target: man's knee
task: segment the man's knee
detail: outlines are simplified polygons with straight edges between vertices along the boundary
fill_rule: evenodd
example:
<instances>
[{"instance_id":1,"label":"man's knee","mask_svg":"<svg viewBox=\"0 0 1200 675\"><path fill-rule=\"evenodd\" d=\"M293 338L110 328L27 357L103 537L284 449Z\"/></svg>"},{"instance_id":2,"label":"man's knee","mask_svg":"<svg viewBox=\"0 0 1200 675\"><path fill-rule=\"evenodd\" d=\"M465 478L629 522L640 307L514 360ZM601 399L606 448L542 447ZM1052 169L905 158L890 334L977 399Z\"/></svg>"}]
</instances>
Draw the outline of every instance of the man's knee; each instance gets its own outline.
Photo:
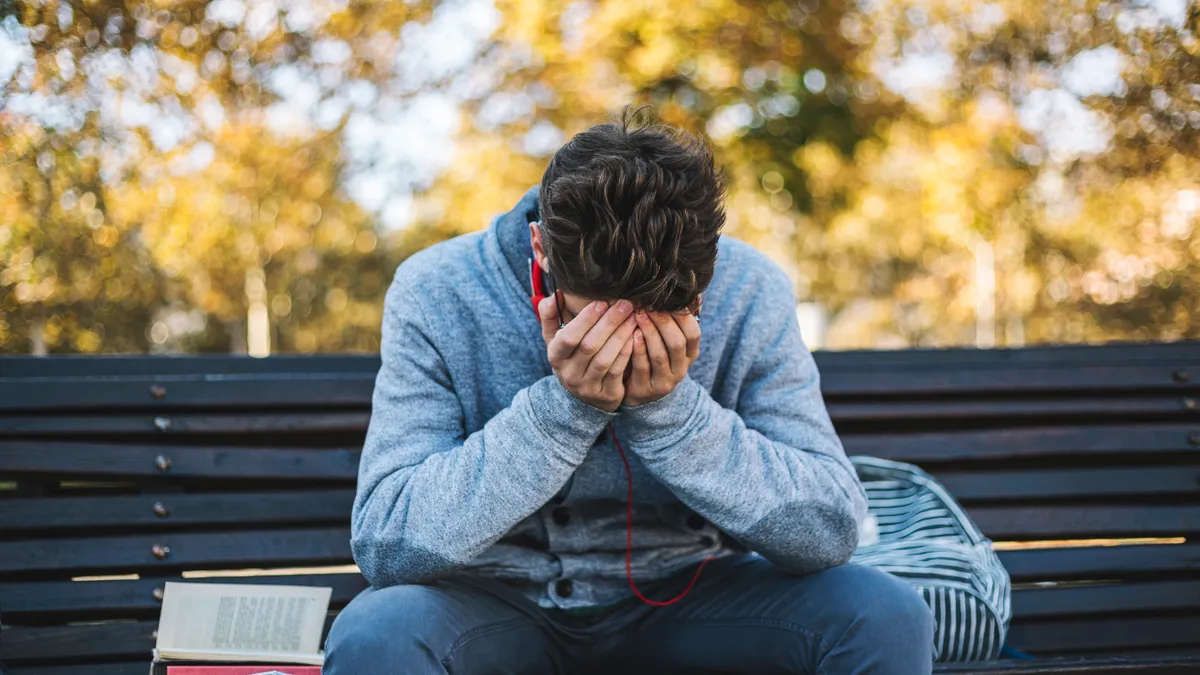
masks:
<instances>
[{"instance_id":1,"label":"man's knee","mask_svg":"<svg viewBox=\"0 0 1200 675\"><path fill-rule=\"evenodd\" d=\"M425 674L446 672L440 663L441 651L439 645L448 638L441 634L444 630L445 599L436 588L413 585L366 591L351 602L335 620L326 642L325 675L351 675L386 672L403 665L405 672Z\"/></svg>"},{"instance_id":2,"label":"man's knee","mask_svg":"<svg viewBox=\"0 0 1200 675\"><path fill-rule=\"evenodd\" d=\"M836 594L843 599L841 623L845 629L841 641L853 641L865 647L872 646L884 653L917 652L920 657L932 659L933 640L935 624L932 612L922 596L911 584L893 575L874 568L851 564L828 570L822 574L829 575L827 582L837 588Z\"/></svg>"}]
</instances>

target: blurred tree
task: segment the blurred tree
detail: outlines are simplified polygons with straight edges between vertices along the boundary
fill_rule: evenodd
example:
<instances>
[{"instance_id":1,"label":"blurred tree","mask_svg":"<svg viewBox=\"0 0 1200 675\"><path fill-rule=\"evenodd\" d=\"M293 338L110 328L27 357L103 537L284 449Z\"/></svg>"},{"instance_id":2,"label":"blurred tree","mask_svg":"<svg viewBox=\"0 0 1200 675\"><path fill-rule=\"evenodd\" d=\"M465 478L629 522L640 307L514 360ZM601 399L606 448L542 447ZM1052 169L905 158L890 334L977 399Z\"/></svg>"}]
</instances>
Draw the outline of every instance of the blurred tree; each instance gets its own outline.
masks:
<instances>
[{"instance_id":1,"label":"blurred tree","mask_svg":"<svg viewBox=\"0 0 1200 675\"><path fill-rule=\"evenodd\" d=\"M506 21L496 35L497 49L528 55L495 90L468 106L474 122L463 143L463 156L486 155L493 172L456 164L427 195L426 228L451 232L483 222L482 210L507 202L538 177L545 157L557 143L630 101L655 104L664 120L710 134L731 182L729 233L753 242L793 273L799 295L827 305L834 313L828 343L843 347L1175 338L1200 336L1200 246L1191 234L1199 214L1200 98L1196 4L1082 1L1043 3L1020 0L975 4L928 0L869 0L842 2L578 2L551 6L537 0L512 0L501 4Z\"/></svg>"},{"instance_id":2,"label":"blurred tree","mask_svg":"<svg viewBox=\"0 0 1200 675\"><path fill-rule=\"evenodd\" d=\"M150 309L159 299L160 278L138 241L138 231L107 218L106 206L114 194L100 177L100 157L75 151L93 135L94 118L89 118L77 132L48 133L33 123L14 128L0 148L0 350L30 353L98 351L102 346L115 351L146 351L147 341L144 332Z\"/></svg>"},{"instance_id":3,"label":"blurred tree","mask_svg":"<svg viewBox=\"0 0 1200 675\"><path fill-rule=\"evenodd\" d=\"M824 304L832 314L827 345L843 347L1200 338L1200 140L1200 7L1195 3L1091 0L956 2L945 0L765 0L635 1L454 0L378 3L361 0L5 0L0 15L0 351L244 350L247 317L269 317L275 351L375 349L383 292L396 262L426 245L483 226L539 179L547 158L566 138L631 103L653 103L662 119L710 136L730 182L728 233L752 242L789 270L801 299ZM457 144L452 157L429 137L451 133Z\"/></svg>"},{"instance_id":4,"label":"blurred tree","mask_svg":"<svg viewBox=\"0 0 1200 675\"><path fill-rule=\"evenodd\" d=\"M256 292L270 318L276 351L377 350L382 297L394 259L379 244L374 222L347 195L341 130L350 110L347 97L371 98L395 80L395 36L402 26L429 11L422 3L244 3L239 0L152 2L38 0L0 5L0 29L14 64L0 68L0 153L0 310L0 352L195 350L246 350L246 318ZM276 104L303 89L315 113L308 118L291 118Z\"/></svg>"}]
</instances>

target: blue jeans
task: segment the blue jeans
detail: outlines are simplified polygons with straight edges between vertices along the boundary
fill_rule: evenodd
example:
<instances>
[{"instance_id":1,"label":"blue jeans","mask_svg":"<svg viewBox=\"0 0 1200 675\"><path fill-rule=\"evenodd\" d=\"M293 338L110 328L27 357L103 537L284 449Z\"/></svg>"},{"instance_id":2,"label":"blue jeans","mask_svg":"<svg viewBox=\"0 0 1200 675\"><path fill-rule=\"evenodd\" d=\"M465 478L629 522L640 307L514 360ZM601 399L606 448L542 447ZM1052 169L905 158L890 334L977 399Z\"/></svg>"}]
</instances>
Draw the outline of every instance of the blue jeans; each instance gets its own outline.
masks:
<instances>
[{"instance_id":1,"label":"blue jeans","mask_svg":"<svg viewBox=\"0 0 1200 675\"><path fill-rule=\"evenodd\" d=\"M716 560L706 567L696 586L684 599L669 607L655 608L636 601L625 603L599 620L584 622L541 608L510 587L489 579L458 577L429 584L367 590L350 603L333 624L327 643L324 675L429 675L639 673L671 674L732 673L830 675L919 675L932 672L934 619L924 600L909 584L880 570L849 564L799 578L784 573L759 556L741 555ZM691 576L691 572L658 588L650 597L672 598Z\"/></svg>"}]
</instances>

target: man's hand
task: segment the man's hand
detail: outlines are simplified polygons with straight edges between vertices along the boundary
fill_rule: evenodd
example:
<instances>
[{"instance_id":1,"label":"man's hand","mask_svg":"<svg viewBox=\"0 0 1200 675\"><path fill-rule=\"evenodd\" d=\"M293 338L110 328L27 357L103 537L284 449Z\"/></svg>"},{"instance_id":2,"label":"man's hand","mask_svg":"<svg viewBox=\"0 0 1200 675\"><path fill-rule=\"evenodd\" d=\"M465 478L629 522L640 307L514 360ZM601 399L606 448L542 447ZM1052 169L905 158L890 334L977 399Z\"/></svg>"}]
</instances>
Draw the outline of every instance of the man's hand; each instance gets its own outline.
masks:
<instances>
[{"instance_id":1,"label":"man's hand","mask_svg":"<svg viewBox=\"0 0 1200 675\"><path fill-rule=\"evenodd\" d=\"M585 403L609 412L615 412L625 397L624 373L634 348L632 336L637 325L632 316L632 305L627 301L619 301L610 308L604 301L591 302L583 311L560 330L555 299L550 297L541 301L538 309L549 361L555 373L566 389Z\"/></svg>"},{"instance_id":2,"label":"man's hand","mask_svg":"<svg viewBox=\"0 0 1200 675\"><path fill-rule=\"evenodd\" d=\"M690 367L698 357L701 332L698 320L691 313L645 313L639 312L636 316L637 329L634 334L634 344L631 373L625 384L625 397L622 405L631 407L655 401L670 393L684 379Z\"/></svg>"}]
</instances>

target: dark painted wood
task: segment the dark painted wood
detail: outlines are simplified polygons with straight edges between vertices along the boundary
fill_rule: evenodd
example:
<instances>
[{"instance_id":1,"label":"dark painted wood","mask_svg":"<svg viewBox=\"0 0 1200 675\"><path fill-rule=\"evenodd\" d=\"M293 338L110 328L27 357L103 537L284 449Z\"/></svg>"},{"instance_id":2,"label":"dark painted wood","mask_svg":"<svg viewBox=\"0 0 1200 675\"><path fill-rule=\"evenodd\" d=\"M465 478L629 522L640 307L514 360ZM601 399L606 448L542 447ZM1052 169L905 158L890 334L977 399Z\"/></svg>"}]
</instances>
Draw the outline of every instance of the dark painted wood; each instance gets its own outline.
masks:
<instances>
[{"instance_id":1,"label":"dark painted wood","mask_svg":"<svg viewBox=\"0 0 1200 675\"><path fill-rule=\"evenodd\" d=\"M209 406L233 408L249 406L266 407L305 405L316 407L369 406L375 371L366 361L354 364L359 369L351 372L289 371L281 369L240 372L205 371L201 362L194 371L176 367L174 373L156 371L151 360L140 373L82 376L36 374L0 376L0 410L81 410L138 407L157 410ZM958 367L906 367L887 369L878 364L859 368L830 366L823 374L823 390L827 397L943 395L1068 392L1098 393L1103 391L1184 393L1200 391L1200 377L1177 375L1200 369L1200 355L1185 361L1076 365L1066 370L1058 363L1026 367L1006 365L973 368L961 363ZM13 364L7 371L27 373L30 369ZM160 397L151 394L152 385L166 390ZM863 362L869 364L871 355L864 355Z\"/></svg>"},{"instance_id":2,"label":"dark painted wood","mask_svg":"<svg viewBox=\"0 0 1200 675\"><path fill-rule=\"evenodd\" d=\"M1132 675L1195 675L1200 672L1200 657L1143 656L1129 657L1047 658L1032 660L1007 660L985 663L935 664L933 673L941 674L966 675ZM150 665L146 662L126 662L124 663L17 668L10 671L12 675L145 675Z\"/></svg>"},{"instance_id":3,"label":"dark painted wood","mask_svg":"<svg viewBox=\"0 0 1200 675\"><path fill-rule=\"evenodd\" d=\"M1195 656L1169 655L1164 656L1133 654L1125 656L1094 656L1086 658L1072 657L1053 657L1024 660L1008 659L984 663L935 664L934 672L958 675L1130 675L1134 673L1141 675L1194 675L1200 672L1200 657Z\"/></svg>"},{"instance_id":4,"label":"dark painted wood","mask_svg":"<svg viewBox=\"0 0 1200 675\"><path fill-rule=\"evenodd\" d=\"M359 449L332 450L316 449L256 449L218 446L210 447L137 444L24 441L0 441L0 466L6 474L49 474L58 476L109 477L152 477L160 479L187 478L226 478L274 480L330 480L353 481L356 477ZM160 469L158 456L171 460L167 470Z\"/></svg>"},{"instance_id":5,"label":"dark painted wood","mask_svg":"<svg viewBox=\"0 0 1200 675\"><path fill-rule=\"evenodd\" d=\"M77 529L87 527L174 529L196 525L326 524L347 521L354 495L352 487L343 489L272 492L225 492L73 497L52 497L0 500L0 532L31 532L40 535L56 529ZM1196 506L1044 506L970 507L969 513L984 532L994 539L1035 539L1052 537L1173 536L1200 530L1200 507ZM974 477L979 485L992 488L978 493L955 490L953 476L945 483L969 506L975 499L994 499L998 491L1010 499L1031 499L1038 492L1021 489L1023 473L1015 473L988 486L985 473ZM1170 469L1162 471L1169 482L1173 474L1180 474L1189 482L1193 473ZM1178 493L1197 491L1181 479ZM1097 494L1087 486L1076 486L1080 493ZM1036 472L1028 481L1036 488Z\"/></svg>"},{"instance_id":6,"label":"dark painted wood","mask_svg":"<svg viewBox=\"0 0 1200 675\"><path fill-rule=\"evenodd\" d=\"M1125 498L1139 496L1187 496L1200 497L1200 466L1149 467L1079 468L1048 470L986 470L963 472L938 472L933 475L958 501L969 505L976 502L1018 501L1023 503L1072 500L1083 498Z\"/></svg>"},{"instance_id":7,"label":"dark painted wood","mask_svg":"<svg viewBox=\"0 0 1200 675\"><path fill-rule=\"evenodd\" d=\"M34 474L87 477L228 478L275 480L355 480L358 450L277 449L79 442L77 441L0 441L0 466L9 475ZM1081 427L891 435L845 435L843 440L851 454L867 454L905 461L919 460L966 461L982 458L1005 459L1048 456L1073 458L1089 454L1181 453L1195 448L1189 437L1193 425L1158 425L1154 426L1089 428ZM1016 472L934 472L954 494L966 500L1027 498L1043 487L1047 497L1141 494L1158 483L1163 494L1194 494L1189 486L1200 486L1200 467L1181 466L1132 469L1093 469ZM155 462L160 455L172 460L167 471L160 470Z\"/></svg>"},{"instance_id":8,"label":"dark painted wood","mask_svg":"<svg viewBox=\"0 0 1200 675\"><path fill-rule=\"evenodd\" d=\"M365 433L370 414L368 410L339 412L310 412L266 411L255 413L177 413L155 414L150 412L101 415L0 415L0 438L75 437L90 439L106 435L161 437L169 440L208 434L269 435L314 433L336 433L359 434Z\"/></svg>"},{"instance_id":9,"label":"dark painted wood","mask_svg":"<svg viewBox=\"0 0 1200 675\"><path fill-rule=\"evenodd\" d=\"M49 485L45 497L0 500L0 522L20 522L0 546L0 590L6 618L40 622L113 618L152 619L157 612L154 587L182 570L350 563L347 528L314 525L345 520L378 359L336 356L294 359L152 358L0 361L0 439L2 473ZM1200 393L1200 342L1174 345L1048 348L1008 351L945 350L891 353L817 354L831 411L851 451L922 463L957 496L991 537L1012 538L1173 535L1200 531L1195 433L1200 431L1200 414L1188 402ZM1032 637L1026 648L1046 652L1130 649L1154 650L1196 645L1200 544L1001 552L1015 582L1088 579L1127 580L1117 585L1018 589L1014 638ZM136 663L144 673L138 623L18 629L32 658L117 661L109 675ZM52 481L61 478L149 482L157 490L222 487L222 493L180 492L145 496L56 497ZM1194 662L1093 663L1090 670L1058 661L1007 673L1200 673ZM237 579L250 582L334 584L336 606L349 599L365 582L350 574ZM252 502L221 484L240 479L257 491L292 484L308 491L329 484L331 491L275 493ZM134 572L159 576L130 581L68 582L69 575ZM164 527L198 530L154 532L153 502L172 500ZM74 537L76 528L110 528L114 536ZM1143 500L1117 509L1100 507L1129 497ZM160 453L172 459L165 473L153 464ZM343 450L307 450L300 446L338 444ZM164 560L153 557L155 543L171 549ZM256 444L288 445L284 450L255 449ZM1007 672L992 664L977 672ZM5 630L5 656L14 637ZM1118 617L1131 632L1119 636ZM68 651L50 646L66 640Z\"/></svg>"},{"instance_id":10,"label":"dark painted wood","mask_svg":"<svg viewBox=\"0 0 1200 675\"><path fill-rule=\"evenodd\" d=\"M1095 619L1071 619L1019 622L1012 624L1005 643L1028 653L1058 653L1062 654L1084 652L1101 648L1111 651L1142 648L1160 648L1195 645L1200 632L1200 617L1154 617L1126 617Z\"/></svg>"},{"instance_id":11,"label":"dark painted wood","mask_svg":"<svg viewBox=\"0 0 1200 675\"><path fill-rule=\"evenodd\" d=\"M129 618L147 618L157 614L161 604L154 598L154 589L161 589L165 581L187 581L191 583L238 583L325 586L333 588L331 606L341 608L366 587L366 581L359 574L311 574L300 575L203 578L199 579L165 578L79 582L65 581L0 583L0 597L4 598L4 616L11 622L73 617L91 619L122 617ZM1200 609L1200 580L1186 580L1051 588L1021 588L1013 592L1013 611L1015 620L1022 621L1070 616L1157 612L1174 612Z\"/></svg>"},{"instance_id":12,"label":"dark painted wood","mask_svg":"<svg viewBox=\"0 0 1200 675\"><path fill-rule=\"evenodd\" d=\"M0 411L65 410L95 410L129 408L156 410L175 410L205 408L274 408L302 406L325 408L369 407L374 383L374 373L285 373L237 374L130 376L81 379L33 378L0 380ZM1068 392L1176 393L1180 396L1200 392L1200 377L1177 382L1173 365L1151 365L1143 366L1090 366L1065 370L1058 368L984 370L832 371L822 376L822 390L832 401L848 397L878 396L883 397L944 396L1015 394L1033 395ZM1200 370L1200 363L1190 370Z\"/></svg>"},{"instance_id":13,"label":"dark painted wood","mask_svg":"<svg viewBox=\"0 0 1200 675\"><path fill-rule=\"evenodd\" d=\"M1052 549L1011 550L998 552L998 556L1014 582L1028 582L1065 580L1161 578L1180 575L1200 575L1200 543L1179 544L1110 546L1098 546Z\"/></svg>"},{"instance_id":14,"label":"dark painted wood","mask_svg":"<svg viewBox=\"0 0 1200 675\"><path fill-rule=\"evenodd\" d=\"M830 399L826 404L835 424L870 422L896 422L929 424L971 421L989 421L1008 426L1015 420L1029 422L1070 418L1086 421L1100 419L1110 422L1115 418L1133 418L1200 419L1200 407L1196 394L1170 394L1150 396L1121 395L1100 398L1088 397L1036 398L1023 396L1009 399L979 398L876 400Z\"/></svg>"},{"instance_id":15,"label":"dark painted wood","mask_svg":"<svg viewBox=\"0 0 1200 675\"><path fill-rule=\"evenodd\" d=\"M199 373L228 374L317 373L377 373L380 363L379 355L372 354L273 355L267 358L219 354L215 355L103 355L99 356L57 355L50 357L10 356L0 357L0 378L48 378L77 379L107 377L136 377L148 374L163 375L193 375ZM1164 351L1160 349L1146 350L1147 355Z\"/></svg>"},{"instance_id":16,"label":"dark painted wood","mask_svg":"<svg viewBox=\"0 0 1200 675\"><path fill-rule=\"evenodd\" d=\"M170 411L130 413L33 415L29 414L0 414L0 438L81 437L92 439L105 435L162 437L170 439L185 436L207 434L295 434L312 432L358 434L365 433L370 413L365 405L361 410L297 412L281 410L246 413L209 413ZM992 400L971 399L878 401L830 401L827 406L835 424L846 425L868 422L920 423L926 426L937 423L992 421L1001 424L1010 423L1015 418L1031 421L1071 418L1083 421L1099 418L1110 422L1115 418L1181 420L1200 419L1200 396L1161 395L1153 397L1140 397Z\"/></svg>"},{"instance_id":17,"label":"dark painted wood","mask_svg":"<svg viewBox=\"0 0 1200 675\"><path fill-rule=\"evenodd\" d=\"M282 374L244 375L161 376L152 378L112 378L83 382L71 380L27 380L0 382L0 411L91 410L141 408L149 410L181 410L201 408L228 409L261 408L265 409L306 406L325 409L369 406L375 375L364 373Z\"/></svg>"},{"instance_id":18,"label":"dark painted wood","mask_svg":"<svg viewBox=\"0 0 1200 675\"><path fill-rule=\"evenodd\" d=\"M189 583L238 583L332 587L331 607L340 608L368 586L366 580L357 573L341 574L312 574L240 577L191 578L172 577L146 578L136 580L16 582L0 583L0 596L3 600L3 615L7 622L17 623L58 619L150 618L156 616L162 604L154 598L154 590L162 588L165 581L185 581Z\"/></svg>"},{"instance_id":19,"label":"dark painted wood","mask_svg":"<svg viewBox=\"0 0 1200 675\"><path fill-rule=\"evenodd\" d=\"M900 350L858 350L836 351L821 350L814 352L814 358L822 369L837 370L895 368L928 369L932 368L957 369L973 367L1006 368L1028 366L1050 366L1065 367L1083 365L1154 363L1178 364L1200 360L1200 341L1182 341L1171 343L1149 343L1117 342L1101 345L1062 345L991 349L963 348L908 348Z\"/></svg>"},{"instance_id":20,"label":"dark painted wood","mask_svg":"<svg viewBox=\"0 0 1200 675\"><path fill-rule=\"evenodd\" d=\"M1057 366L1029 368L997 368L911 369L899 370L869 369L858 371L832 371L822 376L822 390L827 397L864 396L897 397L905 396L960 395L966 392L995 395L1016 393L1043 394L1054 392L1191 392L1200 391L1200 384L1194 376L1182 382L1174 375L1181 369L1192 371L1199 364L1189 363L1176 366L1164 364L1130 365L1078 366L1067 369Z\"/></svg>"},{"instance_id":21,"label":"dark painted wood","mask_svg":"<svg viewBox=\"0 0 1200 675\"><path fill-rule=\"evenodd\" d=\"M4 631L5 663L13 665L31 665L37 662L52 664L77 659L84 663L107 661L144 660L148 668L154 643L154 632L157 628L158 621L110 622L85 625L41 627L15 627ZM327 633L333 618L327 618L323 630L323 638Z\"/></svg>"},{"instance_id":22,"label":"dark painted wood","mask_svg":"<svg viewBox=\"0 0 1200 675\"><path fill-rule=\"evenodd\" d=\"M985 534L995 540L1033 540L1038 539L1178 536L1200 531L1200 506L1100 506L979 507L968 509L968 513Z\"/></svg>"},{"instance_id":23,"label":"dark painted wood","mask_svg":"<svg viewBox=\"0 0 1200 675\"><path fill-rule=\"evenodd\" d=\"M1013 367L1027 365L1069 366L1085 364L1163 362L1170 364L1200 360L1200 341L1182 341L1171 343L1147 343L1117 342L1101 345L1045 345L1003 349L954 348L921 348L882 351L858 350L813 352L817 363L824 369L935 368L960 368L967 366ZM151 372L167 374L204 372L223 373L318 372L377 372L379 365L378 354L320 354L316 355L274 355L268 358L224 355L116 355L94 356L59 355L52 357L11 356L0 359L0 377L56 377L86 375L136 375Z\"/></svg>"},{"instance_id":24,"label":"dark painted wood","mask_svg":"<svg viewBox=\"0 0 1200 675\"><path fill-rule=\"evenodd\" d=\"M349 527L344 528L255 530L232 532L171 533L73 539L55 539L0 542L0 573L28 579L36 572L62 577L82 574L133 573L173 574L186 569L232 569L283 566L346 564L352 563L349 545ZM156 546L169 548L169 555L160 559L153 554Z\"/></svg>"},{"instance_id":25,"label":"dark painted wood","mask_svg":"<svg viewBox=\"0 0 1200 675\"><path fill-rule=\"evenodd\" d=\"M1144 363L1178 364L1200 360L1200 341L1182 341L1173 343L1147 343L1117 342L1101 345L1060 345L997 349L957 348L918 348L886 351L858 350L814 352L814 357L821 369L836 370L895 368L927 369L978 366L1005 368L1025 366L1060 366ZM146 373L183 374L201 372L224 373L319 372L377 372L380 358L374 354L321 354L317 355L275 355L264 359L226 355L130 355L29 357L11 356L0 359L0 377L63 377L117 375L137 375Z\"/></svg>"},{"instance_id":26,"label":"dark painted wood","mask_svg":"<svg viewBox=\"0 0 1200 675\"><path fill-rule=\"evenodd\" d=\"M849 434L842 438L848 454L863 454L913 463L966 462L1058 457L1081 461L1085 455L1108 456L1116 455L1133 456L1161 453L1195 454L1200 451L1192 436L1200 431L1200 421L1193 423L1041 427L901 434Z\"/></svg>"},{"instance_id":27,"label":"dark painted wood","mask_svg":"<svg viewBox=\"0 0 1200 675\"><path fill-rule=\"evenodd\" d=\"M100 659L115 660L123 658L145 660L148 669L151 651L154 647L154 635L158 621L124 622L74 626L16 627L4 630L4 658L6 664L13 665L39 661L52 662L61 662L73 659Z\"/></svg>"},{"instance_id":28,"label":"dark painted wood","mask_svg":"<svg viewBox=\"0 0 1200 675\"><path fill-rule=\"evenodd\" d=\"M170 494L135 496L58 497L51 498L0 500L0 532L28 532L42 535L55 529L106 528L122 527L129 531L234 524L244 525L303 524L308 526L348 522L354 498L354 488L273 492Z\"/></svg>"},{"instance_id":29,"label":"dark painted wood","mask_svg":"<svg viewBox=\"0 0 1200 675\"><path fill-rule=\"evenodd\" d=\"M1014 619L1022 622L1030 620L1057 617L1149 612L1160 613L1200 609L1200 580L1131 583L1089 586L1022 589L1013 592L1012 606Z\"/></svg>"},{"instance_id":30,"label":"dark painted wood","mask_svg":"<svg viewBox=\"0 0 1200 675\"><path fill-rule=\"evenodd\" d=\"M147 661L141 661L99 664L94 663L86 664L51 666L42 665L30 667L19 667L10 670L11 675L147 675L151 664Z\"/></svg>"}]
</instances>

